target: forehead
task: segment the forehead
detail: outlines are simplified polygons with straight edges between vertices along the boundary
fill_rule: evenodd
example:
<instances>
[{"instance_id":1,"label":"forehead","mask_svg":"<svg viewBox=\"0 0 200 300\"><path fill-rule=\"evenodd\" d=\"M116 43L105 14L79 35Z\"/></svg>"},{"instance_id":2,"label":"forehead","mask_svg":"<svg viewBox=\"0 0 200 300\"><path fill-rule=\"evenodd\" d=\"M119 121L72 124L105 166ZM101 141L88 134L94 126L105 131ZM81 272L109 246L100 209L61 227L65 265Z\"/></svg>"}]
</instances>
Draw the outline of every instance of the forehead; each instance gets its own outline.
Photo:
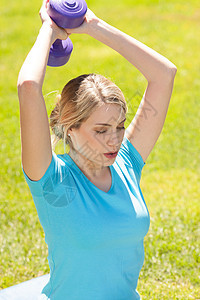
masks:
<instances>
[{"instance_id":1,"label":"forehead","mask_svg":"<svg viewBox=\"0 0 200 300\"><path fill-rule=\"evenodd\" d=\"M110 103L112 104L104 104L96 109L87 120L85 123L93 125L97 123L107 123L112 125L113 124L117 124L125 118L125 114L123 109L120 105Z\"/></svg>"}]
</instances>

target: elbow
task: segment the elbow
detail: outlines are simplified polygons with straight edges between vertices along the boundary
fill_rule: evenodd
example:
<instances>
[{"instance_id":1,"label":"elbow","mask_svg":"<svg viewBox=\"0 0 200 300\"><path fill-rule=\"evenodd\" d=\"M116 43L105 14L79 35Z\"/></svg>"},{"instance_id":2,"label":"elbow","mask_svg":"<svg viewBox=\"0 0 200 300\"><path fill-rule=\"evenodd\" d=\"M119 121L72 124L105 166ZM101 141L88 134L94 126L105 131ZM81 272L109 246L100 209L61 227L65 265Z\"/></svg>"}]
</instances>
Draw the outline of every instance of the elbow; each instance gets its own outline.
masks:
<instances>
[{"instance_id":1,"label":"elbow","mask_svg":"<svg viewBox=\"0 0 200 300\"><path fill-rule=\"evenodd\" d=\"M37 88L37 84L34 81L30 80L18 80L17 85L17 87L18 91L27 90L27 91L30 90L35 90Z\"/></svg>"},{"instance_id":2,"label":"elbow","mask_svg":"<svg viewBox=\"0 0 200 300\"><path fill-rule=\"evenodd\" d=\"M172 77L174 79L176 75L177 71L177 67L174 65L173 64L171 68L170 66L171 79Z\"/></svg>"},{"instance_id":3,"label":"elbow","mask_svg":"<svg viewBox=\"0 0 200 300\"><path fill-rule=\"evenodd\" d=\"M177 72L177 68L173 63L169 63L169 61L167 64L163 64L161 70L160 68L160 72L157 72L155 76L151 81L152 82L160 85L161 84L168 85L173 83ZM150 84L150 81L149 82Z\"/></svg>"},{"instance_id":4,"label":"elbow","mask_svg":"<svg viewBox=\"0 0 200 300\"><path fill-rule=\"evenodd\" d=\"M37 83L31 80L19 80L19 78L17 84L18 96L19 100L26 98L32 97L40 92L40 89Z\"/></svg>"},{"instance_id":5,"label":"elbow","mask_svg":"<svg viewBox=\"0 0 200 300\"><path fill-rule=\"evenodd\" d=\"M177 71L177 67L172 63L171 62L170 66L167 67L167 70L165 80L168 82L173 82L175 78Z\"/></svg>"},{"instance_id":6,"label":"elbow","mask_svg":"<svg viewBox=\"0 0 200 300\"><path fill-rule=\"evenodd\" d=\"M159 76L156 81L157 83L167 85L165 84L169 85L173 84L177 71L177 69L175 65L172 64L168 66L165 66L162 72Z\"/></svg>"}]
</instances>

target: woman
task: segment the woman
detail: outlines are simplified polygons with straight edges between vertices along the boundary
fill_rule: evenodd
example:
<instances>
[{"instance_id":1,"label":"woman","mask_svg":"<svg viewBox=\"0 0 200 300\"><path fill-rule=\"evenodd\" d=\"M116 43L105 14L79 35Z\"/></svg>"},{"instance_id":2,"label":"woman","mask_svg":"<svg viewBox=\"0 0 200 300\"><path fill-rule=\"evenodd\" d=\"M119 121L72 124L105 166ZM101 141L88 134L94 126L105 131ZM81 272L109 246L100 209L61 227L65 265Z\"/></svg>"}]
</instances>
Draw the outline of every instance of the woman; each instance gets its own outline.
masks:
<instances>
[{"instance_id":1,"label":"woman","mask_svg":"<svg viewBox=\"0 0 200 300\"><path fill-rule=\"evenodd\" d=\"M49 252L50 278L41 295L41 299L70 300L127 300L140 299L137 289L137 282L144 258L143 240L149 229L149 214L140 187L141 171L161 132L166 115L172 91L176 68L171 62L150 48L98 18L88 9L84 22L80 27L73 29L60 29L49 17L46 10L49 1L44 1L40 14L43 23L35 44L29 53L21 69L18 80L20 111L23 171L33 197L44 232ZM48 118L42 93L42 89L50 47L56 39L66 39L72 33L87 34L118 52L142 73L148 81L148 85L135 117L126 130L123 125L126 119L127 105L122 92L116 85L101 75L85 74L70 81L64 88L56 106L50 117L50 125L57 139L63 139L65 143L69 143L70 152L63 155L56 155L52 150ZM157 113L144 116L149 109L149 104Z\"/></svg>"}]
</instances>

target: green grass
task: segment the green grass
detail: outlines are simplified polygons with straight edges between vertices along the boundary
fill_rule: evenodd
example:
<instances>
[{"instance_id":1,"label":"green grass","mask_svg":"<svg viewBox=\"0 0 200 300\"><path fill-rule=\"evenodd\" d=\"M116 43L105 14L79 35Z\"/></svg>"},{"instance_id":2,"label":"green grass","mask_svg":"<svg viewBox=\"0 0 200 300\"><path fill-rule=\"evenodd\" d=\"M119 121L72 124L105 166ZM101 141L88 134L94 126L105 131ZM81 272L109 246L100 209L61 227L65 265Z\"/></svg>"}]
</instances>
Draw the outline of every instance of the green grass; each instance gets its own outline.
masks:
<instances>
[{"instance_id":1,"label":"green grass","mask_svg":"<svg viewBox=\"0 0 200 300\"><path fill-rule=\"evenodd\" d=\"M200 181L199 149L200 91L199 67L200 63L200 40L197 33L200 26L200 18L199 1L192 0L184 2L177 0L161 1L149 0L99 1L87 0L88 5L99 17L143 42L171 60L178 67L172 98L163 130L143 170L141 187L151 215L151 226L145 241L145 262L140 277L138 289L143 299L200 299L200 271L200 213L198 185ZM0 54L0 159L1 163L0 178L0 288L4 288L49 272L47 258L47 250L42 229L32 199L21 170L19 112L16 84L19 70L37 35L40 25L38 14L40 0L32 2L11 0L8 5L7 1L2 0L0 15ZM60 91L68 80L83 73L98 72L112 79L123 90L129 106L139 104L137 95L142 95L146 87L146 81L140 73L126 61L112 50L87 36L71 35L74 46L74 50L68 65L58 68L48 68L44 86L44 95L52 91ZM49 114L54 105L55 94L51 94L45 97ZM63 152L62 144L56 150Z\"/></svg>"}]
</instances>

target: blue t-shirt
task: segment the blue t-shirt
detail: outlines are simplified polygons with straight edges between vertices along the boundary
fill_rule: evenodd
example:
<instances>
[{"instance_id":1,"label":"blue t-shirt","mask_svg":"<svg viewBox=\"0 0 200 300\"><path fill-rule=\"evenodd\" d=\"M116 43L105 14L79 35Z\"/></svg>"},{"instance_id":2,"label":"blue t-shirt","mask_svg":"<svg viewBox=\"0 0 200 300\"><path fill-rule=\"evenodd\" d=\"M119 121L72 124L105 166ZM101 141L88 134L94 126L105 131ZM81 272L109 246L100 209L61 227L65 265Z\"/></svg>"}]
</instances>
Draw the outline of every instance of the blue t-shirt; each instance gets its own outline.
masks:
<instances>
[{"instance_id":1,"label":"blue t-shirt","mask_svg":"<svg viewBox=\"0 0 200 300\"><path fill-rule=\"evenodd\" d=\"M140 188L141 171L145 164L141 156L128 139L124 136L123 142L113 165L109 166L112 177L112 184L109 191L105 192L96 187L84 174L68 154L60 155L53 154L51 163L43 177L38 181L32 181L24 174L33 197L40 221L45 233L45 240L48 246L48 258L50 269L50 279L47 285L43 288L41 299L64 300L133 300L141 299L136 289L139 275L144 261L144 253L143 240L148 231L150 222L149 213Z\"/></svg>"}]
</instances>

